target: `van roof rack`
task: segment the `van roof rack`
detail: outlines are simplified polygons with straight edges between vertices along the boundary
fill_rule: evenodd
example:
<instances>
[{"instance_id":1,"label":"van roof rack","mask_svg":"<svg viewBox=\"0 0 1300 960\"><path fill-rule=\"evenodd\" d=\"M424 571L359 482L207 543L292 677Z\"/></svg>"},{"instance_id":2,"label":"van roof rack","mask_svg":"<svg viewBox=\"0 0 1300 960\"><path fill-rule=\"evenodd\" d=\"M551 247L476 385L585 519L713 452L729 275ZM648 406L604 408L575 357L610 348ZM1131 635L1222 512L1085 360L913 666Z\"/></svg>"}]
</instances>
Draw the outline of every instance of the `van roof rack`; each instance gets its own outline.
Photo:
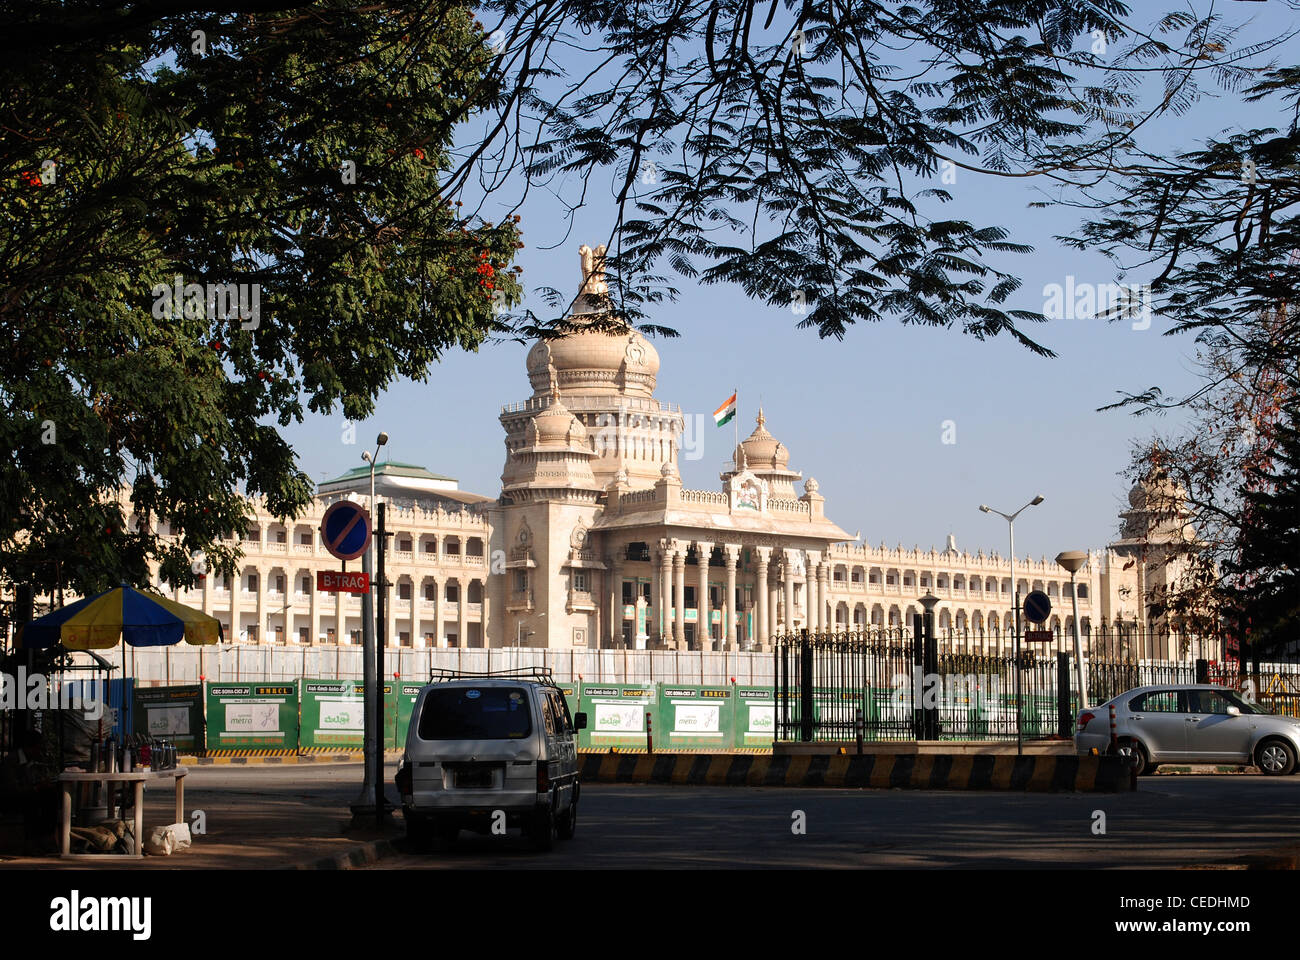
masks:
<instances>
[{"instance_id":1,"label":"van roof rack","mask_svg":"<svg viewBox=\"0 0 1300 960\"><path fill-rule=\"evenodd\" d=\"M443 668L433 668L430 672L430 683L465 679L512 679L538 682L554 687L558 687L553 678L553 671L548 667L518 667L500 670L483 671Z\"/></svg>"}]
</instances>

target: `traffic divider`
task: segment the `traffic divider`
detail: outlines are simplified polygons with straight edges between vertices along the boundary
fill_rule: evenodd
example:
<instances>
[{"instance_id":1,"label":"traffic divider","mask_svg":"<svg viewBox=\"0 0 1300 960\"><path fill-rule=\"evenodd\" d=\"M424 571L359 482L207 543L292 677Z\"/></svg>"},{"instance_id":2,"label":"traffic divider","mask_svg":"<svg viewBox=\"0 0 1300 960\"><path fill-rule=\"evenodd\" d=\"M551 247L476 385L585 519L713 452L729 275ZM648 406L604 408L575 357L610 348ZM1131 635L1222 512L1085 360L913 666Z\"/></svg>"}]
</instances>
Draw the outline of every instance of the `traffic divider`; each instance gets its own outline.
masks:
<instances>
[{"instance_id":1,"label":"traffic divider","mask_svg":"<svg viewBox=\"0 0 1300 960\"><path fill-rule=\"evenodd\" d=\"M1124 758L1101 756L1025 756L934 754L874 754L852 755L822 754L700 754L642 755L608 754L583 754L581 780L592 783L628 783L712 786L844 787L1043 792L1125 792L1137 789L1132 767Z\"/></svg>"}]
</instances>

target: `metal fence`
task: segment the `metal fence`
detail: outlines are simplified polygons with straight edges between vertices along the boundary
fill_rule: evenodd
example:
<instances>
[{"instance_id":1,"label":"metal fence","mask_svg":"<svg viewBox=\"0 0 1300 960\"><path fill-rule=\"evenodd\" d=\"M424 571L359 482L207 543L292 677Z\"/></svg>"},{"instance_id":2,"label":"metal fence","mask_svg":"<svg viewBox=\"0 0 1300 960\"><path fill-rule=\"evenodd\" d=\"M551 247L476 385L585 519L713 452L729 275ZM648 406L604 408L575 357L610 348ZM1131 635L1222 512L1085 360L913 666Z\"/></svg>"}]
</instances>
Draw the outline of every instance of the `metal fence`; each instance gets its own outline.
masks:
<instances>
[{"instance_id":1,"label":"metal fence","mask_svg":"<svg viewBox=\"0 0 1300 960\"><path fill-rule=\"evenodd\" d=\"M786 636L775 640L773 662L778 740L849 741L861 733L865 740L1041 738L1072 735L1073 718L1080 709L1073 656L1041 653L1024 647L1018 664L1014 657L941 652L927 665L919 655L910 630L897 628L853 633ZM1261 664L1259 674L1242 678L1237 665L1184 660L1117 660L1085 657L1089 703L1099 704L1127 690L1144 685L1213 682L1238 688L1250 683L1249 696L1270 711L1300 717L1300 664Z\"/></svg>"},{"instance_id":2,"label":"metal fence","mask_svg":"<svg viewBox=\"0 0 1300 960\"><path fill-rule=\"evenodd\" d=\"M649 650L559 650L509 647L501 648L406 648L385 650L384 678L425 679L433 668L481 671L533 666L551 668L557 680L614 683L741 684L770 686L773 681L771 654L733 651ZM362 679L363 671L362 649L358 646L314 645L293 647L224 644L206 647L132 648L103 651L104 657L143 687L210 681L235 682L246 680L282 681L305 677L327 679Z\"/></svg>"}]
</instances>

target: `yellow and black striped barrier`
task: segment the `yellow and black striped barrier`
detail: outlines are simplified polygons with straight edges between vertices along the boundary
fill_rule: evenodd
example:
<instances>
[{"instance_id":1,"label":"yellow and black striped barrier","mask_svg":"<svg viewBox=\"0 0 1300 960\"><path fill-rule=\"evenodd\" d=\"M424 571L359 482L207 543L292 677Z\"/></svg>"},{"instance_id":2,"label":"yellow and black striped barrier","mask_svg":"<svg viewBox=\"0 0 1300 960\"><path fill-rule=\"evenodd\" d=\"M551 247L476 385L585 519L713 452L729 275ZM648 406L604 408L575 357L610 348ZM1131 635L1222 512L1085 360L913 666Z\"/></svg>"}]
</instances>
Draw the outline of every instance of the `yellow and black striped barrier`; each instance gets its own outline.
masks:
<instances>
[{"instance_id":1,"label":"yellow and black striped barrier","mask_svg":"<svg viewBox=\"0 0 1300 960\"><path fill-rule=\"evenodd\" d=\"M990 790L1044 792L1124 792L1137 789L1133 768L1123 757L1054 755L1033 756L934 754L795 755L649 754L587 754L583 754L581 780L591 783L668 784L674 785L899 788L943 790Z\"/></svg>"}]
</instances>

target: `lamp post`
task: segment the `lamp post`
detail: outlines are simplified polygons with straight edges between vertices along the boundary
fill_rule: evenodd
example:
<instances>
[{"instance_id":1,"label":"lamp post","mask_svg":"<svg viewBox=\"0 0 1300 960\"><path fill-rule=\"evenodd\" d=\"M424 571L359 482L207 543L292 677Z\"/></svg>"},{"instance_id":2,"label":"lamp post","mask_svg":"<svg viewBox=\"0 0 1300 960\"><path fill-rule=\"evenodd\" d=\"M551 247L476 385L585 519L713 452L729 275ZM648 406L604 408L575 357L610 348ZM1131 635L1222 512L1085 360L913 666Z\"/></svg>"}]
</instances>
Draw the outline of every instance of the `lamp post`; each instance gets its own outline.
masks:
<instances>
[{"instance_id":1,"label":"lamp post","mask_svg":"<svg viewBox=\"0 0 1300 960\"><path fill-rule=\"evenodd\" d=\"M923 671L922 686L922 730L924 738L930 740L938 740L937 706L926 708L925 703L925 692L937 683L938 666L937 661L937 639L934 632L934 609L940 600L927 588L927 594L919 599L925 611L922 620L923 625L922 656Z\"/></svg>"},{"instance_id":2,"label":"lamp post","mask_svg":"<svg viewBox=\"0 0 1300 960\"><path fill-rule=\"evenodd\" d=\"M1071 574L1071 591L1073 622L1073 640L1076 671L1076 683L1080 699L1079 706L1081 710L1088 707L1086 681L1082 665L1080 626L1077 599L1077 572L1089 561L1088 553L1081 551L1061 552L1056 558L1056 562Z\"/></svg>"},{"instance_id":3,"label":"lamp post","mask_svg":"<svg viewBox=\"0 0 1300 960\"><path fill-rule=\"evenodd\" d=\"M1045 499L1039 495L1010 515L993 509L986 505L980 505L979 509L986 513L995 513L1007 520L1009 527L1011 573L1013 592L1014 621L1013 652L1016 667L1015 674L1016 679L1015 690L1017 724L1017 753L1022 755L1023 749L1021 726L1021 675L1020 652L1020 606L1018 588L1015 572L1014 521L1019 514L1029 507L1041 504Z\"/></svg>"},{"instance_id":4,"label":"lamp post","mask_svg":"<svg viewBox=\"0 0 1300 960\"><path fill-rule=\"evenodd\" d=\"M364 775L361 794L352 806L354 814L374 810L376 793L383 781L383 752L378 747L378 732L375 728L374 716L377 693L377 676L374 607L373 556L375 547L372 534L371 543L362 557L363 571L371 585L369 590L362 594L363 680L363 758ZM377 437L375 450L362 452L362 459L369 464L369 509L373 524L375 501L375 471L379 449L387 443L389 438L386 432L381 431Z\"/></svg>"},{"instance_id":5,"label":"lamp post","mask_svg":"<svg viewBox=\"0 0 1300 960\"><path fill-rule=\"evenodd\" d=\"M523 619L522 615L517 622L517 639L516 646L519 647L523 646L522 640L525 636L522 632ZM527 632L526 636L530 637L535 635L535 631L531 630ZM545 617L546 613L544 612L538 615L539 620Z\"/></svg>"}]
</instances>

